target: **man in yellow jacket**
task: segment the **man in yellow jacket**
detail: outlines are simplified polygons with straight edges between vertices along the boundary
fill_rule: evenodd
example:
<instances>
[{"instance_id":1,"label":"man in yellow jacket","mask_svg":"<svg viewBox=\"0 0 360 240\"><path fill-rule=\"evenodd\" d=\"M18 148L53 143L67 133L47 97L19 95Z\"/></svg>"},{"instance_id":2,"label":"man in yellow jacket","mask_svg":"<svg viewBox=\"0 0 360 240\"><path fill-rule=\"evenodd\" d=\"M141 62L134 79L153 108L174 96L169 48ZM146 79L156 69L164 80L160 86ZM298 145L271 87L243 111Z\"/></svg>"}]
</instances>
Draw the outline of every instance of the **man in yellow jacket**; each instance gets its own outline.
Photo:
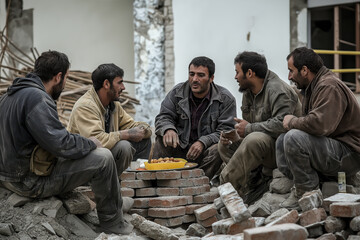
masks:
<instances>
[{"instance_id":1,"label":"man in yellow jacket","mask_svg":"<svg viewBox=\"0 0 360 240\"><path fill-rule=\"evenodd\" d=\"M131 161L140 158L148 158L151 147L151 133L150 126L144 122L136 122L122 107L118 100L121 93L125 88L123 81L124 71L114 64L103 64L98 66L92 74L93 87L84 94L74 105L70 118L68 130L73 133L77 133L85 137L93 136L99 140L103 147L110 149L115 159L119 176L130 164Z\"/></svg>"}]
</instances>

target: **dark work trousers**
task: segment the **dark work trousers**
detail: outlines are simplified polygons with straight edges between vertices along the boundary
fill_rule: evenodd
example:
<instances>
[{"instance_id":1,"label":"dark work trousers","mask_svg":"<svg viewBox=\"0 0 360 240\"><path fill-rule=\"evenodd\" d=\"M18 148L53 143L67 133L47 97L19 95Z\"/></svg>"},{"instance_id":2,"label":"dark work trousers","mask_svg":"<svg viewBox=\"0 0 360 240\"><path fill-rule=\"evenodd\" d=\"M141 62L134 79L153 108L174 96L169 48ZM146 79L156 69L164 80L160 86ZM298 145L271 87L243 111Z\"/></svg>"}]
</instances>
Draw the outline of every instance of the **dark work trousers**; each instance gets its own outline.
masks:
<instances>
[{"instance_id":1,"label":"dark work trousers","mask_svg":"<svg viewBox=\"0 0 360 240\"><path fill-rule=\"evenodd\" d=\"M294 129L279 136L276 143L276 158L278 167L281 172L290 179L294 180L297 193L302 194L307 191L313 190L319 187L319 174L330 177L336 177L338 172L345 172L348 178L360 170L360 155L349 148L343 143L331 138L320 136L314 136L300 130Z\"/></svg>"},{"instance_id":2,"label":"dark work trousers","mask_svg":"<svg viewBox=\"0 0 360 240\"><path fill-rule=\"evenodd\" d=\"M122 210L122 201L116 165L112 154L109 149L101 148L97 148L81 159L65 159L59 158L50 176L37 176L31 172L22 182L2 182L5 187L14 192L20 195L29 197L44 198L63 193L69 192L77 187L90 182L93 191L95 195L95 199L98 216L100 222L100 226L107 227L116 225L124 222Z\"/></svg>"}]
</instances>

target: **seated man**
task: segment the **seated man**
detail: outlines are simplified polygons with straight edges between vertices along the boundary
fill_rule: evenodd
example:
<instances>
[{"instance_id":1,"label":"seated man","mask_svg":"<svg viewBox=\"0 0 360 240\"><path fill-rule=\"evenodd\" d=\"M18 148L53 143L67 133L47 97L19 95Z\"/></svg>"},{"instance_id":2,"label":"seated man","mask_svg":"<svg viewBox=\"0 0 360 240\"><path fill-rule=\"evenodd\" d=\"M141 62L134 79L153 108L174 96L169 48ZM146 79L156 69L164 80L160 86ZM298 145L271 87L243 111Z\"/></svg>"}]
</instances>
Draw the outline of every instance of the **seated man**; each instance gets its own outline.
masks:
<instances>
[{"instance_id":1,"label":"seated man","mask_svg":"<svg viewBox=\"0 0 360 240\"><path fill-rule=\"evenodd\" d=\"M157 137L154 147L154 153L153 158L166 157L174 157L185 158L190 161L194 161L198 163L200 168L204 170L206 175L210 178L214 175L221 165L221 159L218 157L217 148L220 132L232 129L235 123L232 117L236 115L236 103L232 94L225 88L213 83L214 78L215 66L214 62L210 59L206 57L196 57L189 64L189 72L188 81L176 85L167 95L161 105L160 113L156 116L155 123Z\"/></svg>"},{"instance_id":2,"label":"seated man","mask_svg":"<svg viewBox=\"0 0 360 240\"><path fill-rule=\"evenodd\" d=\"M249 177L252 171L262 165L262 176L272 176L272 169L276 168L275 151L275 142L277 137L286 130L282 127L282 121L285 115L290 114L300 115L301 109L301 105L295 92L288 84L283 81L274 73L268 69L265 57L253 52L242 52L236 56L234 61L236 74L235 77L240 86L239 91L243 92L242 107L241 106L243 119L235 119L237 123L235 126L236 132L229 136L222 134L219 146L219 152L221 157L226 164L220 175L220 184L230 182L239 192L247 203L251 203L261 196L267 189L268 183L259 179L251 178L251 181L260 181L256 183L249 184ZM247 192L250 190L256 190L255 193ZM254 189L257 184L260 188Z\"/></svg>"},{"instance_id":3,"label":"seated man","mask_svg":"<svg viewBox=\"0 0 360 240\"><path fill-rule=\"evenodd\" d=\"M0 99L0 183L8 189L20 195L33 198L44 198L70 191L85 183L90 182L94 193L98 217L100 222L100 231L118 234L129 234L132 230L132 226L123 220L121 193L115 163L111 152L104 148L96 148L99 143L96 139L89 139L68 132L59 120L55 102L64 88L70 64L66 55L55 51L43 52L35 62L34 72L28 74L23 78L17 78Z\"/></svg>"},{"instance_id":4,"label":"seated man","mask_svg":"<svg viewBox=\"0 0 360 240\"><path fill-rule=\"evenodd\" d=\"M277 163L280 171L289 178L294 180L294 187L288 199L281 203L282 208L299 208L298 199L306 192L319 188L319 174L326 177L336 177L339 171L346 173L347 179L351 179L360 169L360 107L353 93L337 76L324 66L322 59L311 49L302 47L294 50L287 57L289 73L289 77L304 94L303 105L303 113L301 117L296 117L292 115L286 115L283 121L284 128L289 131L279 137L276 144Z\"/></svg>"},{"instance_id":5,"label":"seated man","mask_svg":"<svg viewBox=\"0 0 360 240\"><path fill-rule=\"evenodd\" d=\"M150 126L143 122L136 122L122 107L119 101L119 97L122 91L125 90L123 80L124 70L113 64L101 64L92 74L93 87L84 94L75 104L72 110L68 126L68 130L73 133L77 133L85 137L93 136L101 142L102 146L111 150L117 165L119 175L130 165L131 161L140 158L148 158L151 147L151 133Z\"/></svg>"}]
</instances>

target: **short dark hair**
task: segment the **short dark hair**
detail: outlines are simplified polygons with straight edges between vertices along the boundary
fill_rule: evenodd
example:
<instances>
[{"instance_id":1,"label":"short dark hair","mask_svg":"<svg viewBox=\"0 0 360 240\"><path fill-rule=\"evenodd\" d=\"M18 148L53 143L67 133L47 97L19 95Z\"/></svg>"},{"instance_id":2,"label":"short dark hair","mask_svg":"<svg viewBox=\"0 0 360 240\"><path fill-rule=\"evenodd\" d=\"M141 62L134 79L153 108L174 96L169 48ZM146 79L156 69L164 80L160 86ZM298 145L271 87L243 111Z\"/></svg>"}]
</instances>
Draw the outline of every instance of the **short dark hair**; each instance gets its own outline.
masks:
<instances>
[{"instance_id":1,"label":"short dark hair","mask_svg":"<svg viewBox=\"0 0 360 240\"><path fill-rule=\"evenodd\" d=\"M193 65L196 67L202 66L207 68L209 73L209 77L212 77L214 75L215 71L215 64L212 59L209 58L204 56L200 56L195 58L190 62L189 67L190 70L190 66Z\"/></svg>"},{"instance_id":2,"label":"short dark hair","mask_svg":"<svg viewBox=\"0 0 360 240\"><path fill-rule=\"evenodd\" d=\"M97 91L102 88L104 82L106 79L110 82L111 86L114 79L114 78L119 77L123 78L124 74L124 70L119 67L112 63L110 64L102 64L97 67L92 73L92 76L91 76L94 88Z\"/></svg>"},{"instance_id":3,"label":"short dark hair","mask_svg":"<svg viewBox=\"0 0 360 240\"><path fill-rule=\"evenodd\" d=\"M316 74L324 64L323 61L320 56L313 51L313 50L306 47L300 47L295 49L287 56L287 60L289 60L291 56L292 58L293 56L293 63L296 68L297 68L299 72L301 70L303 66L305 66L312 72Z\"/></svg>"},{"instance_id":4,"label":"short dark hair","mask_svg":"<svg viewBox=\"0 0 360 240\"><path fill-rule=\"evenodd\" d=\"M236 64L237 63L241 65L242 70L244 74L250 69L254 72L255 72L257 76L261 78L265 78L268 68L267 64L266 59L264 56L257 53L255 52L245 51L241 53L240 53L236 56L234 60L234 64Z\"/></svg>"},{"instance_id":5,"label":"short dark hair","mask_svg":"<svg viewBox=\"0 0 360 240\"><path fill-rule=\"evenodd\" d=\"M34 73L39 76L41 80L45 83L49 81L60 72L62 73L62 78L63 80L70 66L70 63L66 54L55 51L54 51L48 50L50 51L44 52L36 59L34 67Z\"/></svg>"}]
</instances>

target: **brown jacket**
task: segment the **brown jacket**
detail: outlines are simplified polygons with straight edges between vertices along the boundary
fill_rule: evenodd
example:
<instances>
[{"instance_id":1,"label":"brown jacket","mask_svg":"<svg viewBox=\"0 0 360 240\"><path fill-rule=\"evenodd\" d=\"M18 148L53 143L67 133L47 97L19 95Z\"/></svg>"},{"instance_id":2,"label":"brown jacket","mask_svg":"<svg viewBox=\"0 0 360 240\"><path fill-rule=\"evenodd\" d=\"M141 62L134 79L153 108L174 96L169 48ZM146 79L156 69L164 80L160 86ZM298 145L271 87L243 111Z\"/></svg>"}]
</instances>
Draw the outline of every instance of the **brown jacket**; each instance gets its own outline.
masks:
<instances>
[{"instance_id":1,"label":"brown jacket","mask_svg":"<svg viewBox=\"0 0 360 240\"><path fill-rule=\"evenodd\" d=\"M303 116L298 118L294 118L290 121L289 128L299 129L312 135L324 136L338 140L357 152L360 153L360 107L358 102L351 90L333 73L325 67L322 67L305 91L305 95L303 101Z\"/></svg>"}]
</instances>

